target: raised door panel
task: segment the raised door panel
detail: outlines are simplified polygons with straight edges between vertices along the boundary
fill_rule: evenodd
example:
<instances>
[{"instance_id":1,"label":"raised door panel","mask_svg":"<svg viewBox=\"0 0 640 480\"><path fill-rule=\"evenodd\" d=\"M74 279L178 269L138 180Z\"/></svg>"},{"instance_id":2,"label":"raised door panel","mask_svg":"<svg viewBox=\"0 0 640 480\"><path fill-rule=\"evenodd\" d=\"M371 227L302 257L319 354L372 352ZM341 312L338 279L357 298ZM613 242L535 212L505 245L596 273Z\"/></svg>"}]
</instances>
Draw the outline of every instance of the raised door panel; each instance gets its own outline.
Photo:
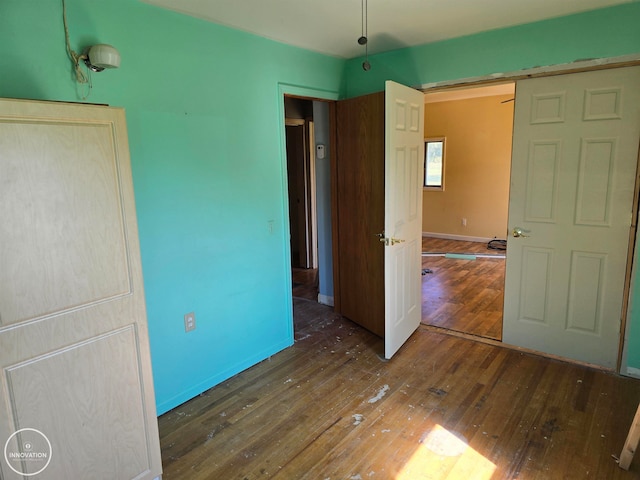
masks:
<instances>
[{"instance_id":1,"label":"raised door panel","mask_svg":"<svg viewBox=\"0 0 640 480\"><path fill-rule=\"evenodd\" d=\"M0 150L2 154L2 176L0 182L3 200L0 204L0 231L3 247L0 251L0 263L4 271L0 278L0 325L8 325L66 311L131 293L130 276L118 176L114 162L114 133L109 123L93 124L34 122L0 124Z\"/></svg>"},{"instance_id":2,"label":"raised door panel","mask_svg":"<svg viewBox=\"0 0 640 480\"><path fill-rule=\"evenodd\" d=\"M125 328L4 368L11 410L17 427L34 426L46 435L52 446L52 461L42 473L49 478L107 478L132 479L151 469L152 456L147 443L144 410L136 332L132 325ZM40 465L26 462L24 466L28 473L38 472ZM88 435L100 441L87 441ZM97 461L102 458L110 459L108 463Z\"/></svg>"}]
</instances>

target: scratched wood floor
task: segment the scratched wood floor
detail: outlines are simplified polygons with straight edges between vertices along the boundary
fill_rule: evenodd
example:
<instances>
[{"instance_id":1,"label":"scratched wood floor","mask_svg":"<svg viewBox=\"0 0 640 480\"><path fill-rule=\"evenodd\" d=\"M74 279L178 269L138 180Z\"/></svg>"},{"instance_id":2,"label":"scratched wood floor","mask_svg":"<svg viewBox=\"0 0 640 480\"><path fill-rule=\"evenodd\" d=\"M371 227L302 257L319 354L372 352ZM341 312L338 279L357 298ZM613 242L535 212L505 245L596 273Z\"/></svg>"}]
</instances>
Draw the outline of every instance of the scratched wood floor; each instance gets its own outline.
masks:
<instances>
[{"instance_id":1,"label":"scratched wood floor","mask_svg":"<svg viewBox=\"0 0 640 480\"><path fill-rule=\"evenodd\" d=\"M295 345L213 388L159 418L164 479L305 479L312 480L529 479L634 479L640 477L640 458L633 462L629 473L619 469L612 455L619 455L640 397L640 381L448 335L420 328L390 362L381 361L382 340L332 312L331 308L303 299L294 299Z\"/></svg>"},{"instance_id":2,"label":"scratched wood floor","mask_svg":"<svg viewBox=\"0 0 640 480\"><path fill-rule=\"evenodd\" d=\"M422 323L447 329L501 341L504 297L505 258L478 258L474 260L455 259L438 256L422 256L422 269L428 269L432 272L422 276ZM486 243L441 239L424 237L422 242L423 252L460 253L476 253L504 255L505 251L489 250Z\"/></svg>"}]
</instances>

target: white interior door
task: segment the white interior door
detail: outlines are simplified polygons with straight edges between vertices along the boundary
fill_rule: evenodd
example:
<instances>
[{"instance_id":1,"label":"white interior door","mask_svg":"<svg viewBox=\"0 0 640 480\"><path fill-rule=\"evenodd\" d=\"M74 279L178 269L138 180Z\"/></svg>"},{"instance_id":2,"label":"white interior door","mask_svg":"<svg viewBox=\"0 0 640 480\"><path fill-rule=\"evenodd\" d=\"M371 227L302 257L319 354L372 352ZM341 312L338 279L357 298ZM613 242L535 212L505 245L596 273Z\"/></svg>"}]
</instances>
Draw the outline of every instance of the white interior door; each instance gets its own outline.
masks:
<instances>
[{"instance_id":1,"label":"white interior door","mask_svg":"<svg viewBox=\"0 0 640 480\"><path fill-rule=\"evenodd\" d=\"M640 128L640 66L517 81L509 217L510 232L506 268L503 342L611 368L616 366L620 335L620 326Z\"/></svg>"},{"instance_id":2,"label":"white interior door","mask_svg":"<svg viewBox=\"0 0 640 480\"><path fill-rule=\"evenodd\" d=\"M419 326L421 318L421 264L423 164L424 148L424 93L387 80L385 87L385 249L384 257L385 285L385 358L390 358Z\"/></svg>"},{"instance_id":3,"label":"white interior door","mask_svg":"<svg viewBox=\"0 0 640 480\"><path fill-rule=\"evenodd\" d=\"M36 475L44 479L153 479L161 474L161 464L131 172L124 112L120 108L13 100L0 100L0 372L0 446L6 446L4 456L0 451L0 478L7 480ZM20 460L31 454L33 461Z\"/></svg>"}]
</instances>

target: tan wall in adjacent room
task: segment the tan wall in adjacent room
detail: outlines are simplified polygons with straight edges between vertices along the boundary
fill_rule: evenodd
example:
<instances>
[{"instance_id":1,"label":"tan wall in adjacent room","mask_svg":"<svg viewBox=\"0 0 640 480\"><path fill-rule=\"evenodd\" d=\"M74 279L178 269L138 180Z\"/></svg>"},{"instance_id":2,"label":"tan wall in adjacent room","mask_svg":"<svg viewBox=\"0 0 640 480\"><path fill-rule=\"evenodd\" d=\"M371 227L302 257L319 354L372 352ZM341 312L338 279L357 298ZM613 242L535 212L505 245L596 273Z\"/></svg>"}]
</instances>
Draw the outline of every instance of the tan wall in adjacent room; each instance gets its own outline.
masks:
<instances>
[{"instance_id":1,"label":"tan wall in adjacent room","mask_svg":"<svg viewBox=\"0 0 640 480\"><path fill-rule=\"evenodd\" d=\"M425 104L425 138L446 136L445 153L445 191L423 191L423 232L477 238L505 238L507 230L507 218L510 174L513 110L514 102L500 103L506 100L512 99L513 95L493 96ZM466 227L462 226L462 218L466 218Z\"/></svg>"}]
</instances>

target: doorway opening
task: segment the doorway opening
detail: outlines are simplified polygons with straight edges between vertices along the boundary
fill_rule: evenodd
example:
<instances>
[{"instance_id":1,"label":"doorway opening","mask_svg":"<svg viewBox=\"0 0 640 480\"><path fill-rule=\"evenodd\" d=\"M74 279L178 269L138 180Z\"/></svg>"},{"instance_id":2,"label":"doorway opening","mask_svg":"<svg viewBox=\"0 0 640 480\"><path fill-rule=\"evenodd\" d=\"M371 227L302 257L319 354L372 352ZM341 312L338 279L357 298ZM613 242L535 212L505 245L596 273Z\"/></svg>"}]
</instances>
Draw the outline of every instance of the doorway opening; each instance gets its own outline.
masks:
<instances>
[{"instance_id":1,"label":"doorway opening","mask_svg":"<svg viewBox=\"0 0 640 480\"><path fill-rule=\"evenodd\" d=\"M501 341L502 331L505 275L507 223L515 83L509 82L503 84L454 89L425 94L425 139L440 138L445 142L442 185L436 189L429 186L426 178L423 194L422 323L463 333Z\"/></svg>"},{"instance_id":2,"label":"doorway opening","mask_svg":"<svg viewBox=\"0 0 640 480\"><path fill-rule=\"evenodd\" d=\"M292 278L292 297L299 299L304 299L326 304L333 305L331 254L331 233L329 167L328 159L329 143L329 114L328 103L312 99L285 95L284 101L289 223Z\"/></svg>"}]
</instances>

